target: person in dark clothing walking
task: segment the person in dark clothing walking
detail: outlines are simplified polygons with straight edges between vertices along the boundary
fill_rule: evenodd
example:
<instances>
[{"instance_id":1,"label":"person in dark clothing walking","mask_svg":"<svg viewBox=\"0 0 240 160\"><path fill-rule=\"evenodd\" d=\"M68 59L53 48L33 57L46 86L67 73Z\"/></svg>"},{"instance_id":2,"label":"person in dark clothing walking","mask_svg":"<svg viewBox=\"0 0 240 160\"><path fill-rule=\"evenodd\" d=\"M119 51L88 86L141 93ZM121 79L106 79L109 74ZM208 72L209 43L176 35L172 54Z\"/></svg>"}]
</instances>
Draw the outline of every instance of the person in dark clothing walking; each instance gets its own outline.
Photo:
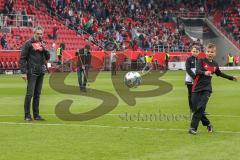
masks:
<instances>
[{"instance_id":1,"label":"person in dark clothing walking","mask_svg":"<svg viewBox=\"0 0 240 160\"><path fill-rule=\"evenodd\" d=\"M170 56L168 53L169 52L166 52L165 57L165 67L167 71L169 68L168 64Z\"/></svg>"},{"instance_id":2,"label":"person in dark clothing walking","mask_svg":"<svg viewBox=\"0 0 240 160\"><path fill-rule=\"evenodd\" d=\"M187 87L188 91L188 97L190 112L192 112L192 101L191 103L192 88L193 82L196 76L196 69L197 61L197 57L199 53L199 48L198 50L197 46L193 46L191 51L192 55L188 58L187 59L185 64L186 68L186 74L185 83Z\"/></svg>"},{"instance_id":3,"label":"person in dark clothing walking","mask_svg":"<svg viewBox=\"0 0 240 160\"><path fill-rule=\"evenodd\" d=\"M116 66L117 60L117 56L115 51L116 50L112 51L110 56L111 68L111 75L116 75L116 71L117 67Z\"/></svg>"},{"instance_id":4,"label":"person in dark clothing walking","mask_svg":"<svg viewBox=\"0 0 240 160\"><path fill-rule=\"evenodd\" d=\"M30 106L32 98L33 96L33 101L32 105L33 111L33 116L34 120L44 120L39 114L39 103L42 86L43 81L46 68L45 69L45 64L47 60L49 60L50 56L49 52L46 49L43 42L42 43L43 29L41 26L38 26L34 28L34 33L33 37L24 44L21 51L20 62L19 62L22 75L22 77L26 82L27 80L27 88L24 105L24 109L25 115L24 119L27 121L32 121L32 118L30 112Z\"/></svg>"},{"instance_id":5,"label":"person in dark clothing walking","mask_svg":"<svg viewBox=\"0 0 240 160\"><path fill-rule=\"evenodd\" d=\"M209 120L204 113L206 108L207 103L212 92L212 88L211 83L212 75L215 74L218 76L231 80L237 81L237 77L227 75L221 72L217 63L213 59L216 55L216 48L215 44L209 43L206 50L206 58L202 59L199 60L197 64L196 73L196 79L195 77L194 83L192 87L192 104L193 114L189 131L189 133L195 135L197 132L198 126L200 121L202 122L203 126L207 126L208 133L209 132L213 132L213 127L210 122Z\"/></svg>"},{"instance_id":6,"label":"person in dark clothing walking","mask_svg":"<svg viewBox=\"0 0 240 160\"><path fill-rule=\"evenodd\" d=\"M78 79L80 90L81 91L86 92L86 87L88 75L88 73L91 63L91 58L90 47L91 46L87 45L85 47L79 50L79 52L76 52L77 62L77 71Z\"/></svg>"}]
</instances>

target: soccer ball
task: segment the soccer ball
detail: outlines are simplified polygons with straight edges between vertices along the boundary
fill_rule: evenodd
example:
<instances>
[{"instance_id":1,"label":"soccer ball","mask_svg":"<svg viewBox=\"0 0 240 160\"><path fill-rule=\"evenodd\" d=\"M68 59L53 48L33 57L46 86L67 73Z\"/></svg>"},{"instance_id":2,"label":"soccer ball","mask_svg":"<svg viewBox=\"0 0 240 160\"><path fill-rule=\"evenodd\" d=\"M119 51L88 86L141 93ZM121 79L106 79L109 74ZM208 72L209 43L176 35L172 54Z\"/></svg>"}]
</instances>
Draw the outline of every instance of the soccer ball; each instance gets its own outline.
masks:
<instances>
[{"instance_id":1,"label":"soccer ball","mask_svg":"<svg viewBox=\"0 0 240 160\"><path fill-rule=\"evenodd\" d=\"M126 86L130 88L139 86L140 85L142 80L141 75L137 72L133 71L129 71L131 72L126 73L124 77L124 82Z\"/></svg>"}]
</instances>

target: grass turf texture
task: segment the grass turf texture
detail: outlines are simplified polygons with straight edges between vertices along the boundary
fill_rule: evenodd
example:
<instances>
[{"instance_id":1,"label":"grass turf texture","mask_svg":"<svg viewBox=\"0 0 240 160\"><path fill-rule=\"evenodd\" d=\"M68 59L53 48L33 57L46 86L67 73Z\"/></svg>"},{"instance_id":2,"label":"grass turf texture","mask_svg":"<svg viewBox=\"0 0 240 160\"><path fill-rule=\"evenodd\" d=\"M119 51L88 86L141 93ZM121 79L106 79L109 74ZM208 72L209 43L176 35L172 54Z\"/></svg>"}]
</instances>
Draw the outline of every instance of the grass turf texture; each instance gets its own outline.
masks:
<instances>
[{"instance_id":1,"label":"grass turf texture","mask_svg":"<svg viewBox=\"0 0 240 160\"><path fill-rule=\"evenodd\" d=\"M197 136L188 135L187 131L190 123L188 119L174 120L169 120L165 119L156 121L136 121L124 120L120 117L126 113L137 114L138 112L148 114L160 112L169 115L189 115L187 99L187 89L184 83L185 72L181 71L168 71L161 79L165 80L173 85L173 90L167 94L157 97L137 99L137 104L133 107L128 106L120 99L117 107L110 113L96 119L84 122L67 122L59 120L54 114L55 105L62 99L69 98L75 100L70 110L75 113L84 112L92 109L102 101L80 96L59 94L50 88L48 82L49 75L45 76L40 105L40 110L43 117L48 120L44 122L34 122L27 124L23 121L23 103L26 85L22 79L18 75L10 76L0 75L0 160L9 160L15 159L19 160L26 159L44 160L48 159L55 160L80 160L78 159L97 160L157 160L162 159L166 160L179 159L204 160L223 159L221 160L239 159L240 155L240 127L239 123L240 117L239 98L240 86L240 82L232 82L221 78L213 77L213 93L208 104L207 112L211 114L209 117L215 128L216 133L207 133L206 128L200 125ZM90 87L113 93L117 96L111 84L110 73L104 72L98 76L96 83L90 85ZM66 84L77 84L77 75L73 73L67 77ZM227 74L239 75L239 71L226 71ZM140 86L141 91L145 86Z\"/></svg>"}]
</instances>

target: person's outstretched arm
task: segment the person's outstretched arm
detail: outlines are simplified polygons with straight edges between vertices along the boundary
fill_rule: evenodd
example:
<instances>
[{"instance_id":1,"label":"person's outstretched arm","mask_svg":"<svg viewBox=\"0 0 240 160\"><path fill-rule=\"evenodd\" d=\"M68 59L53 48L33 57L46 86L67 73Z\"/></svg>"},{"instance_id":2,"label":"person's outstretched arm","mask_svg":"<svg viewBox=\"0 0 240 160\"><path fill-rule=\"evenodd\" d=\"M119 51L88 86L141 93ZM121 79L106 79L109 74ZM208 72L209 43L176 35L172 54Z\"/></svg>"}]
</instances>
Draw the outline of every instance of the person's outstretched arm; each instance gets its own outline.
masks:
<instances>
[{"instance_id":1,"label":"person's outstretched arm","mask_svg":"<svg viewBox=\"0 0 240 160\"><path fill-rule=\"evenodd\" d=\"M215 73L218 77L219 76L222 77L226 79L237 81L237 78L233 76L228 75L222 72L219 68L218 66Z\"/></svg>"}]
</instances>

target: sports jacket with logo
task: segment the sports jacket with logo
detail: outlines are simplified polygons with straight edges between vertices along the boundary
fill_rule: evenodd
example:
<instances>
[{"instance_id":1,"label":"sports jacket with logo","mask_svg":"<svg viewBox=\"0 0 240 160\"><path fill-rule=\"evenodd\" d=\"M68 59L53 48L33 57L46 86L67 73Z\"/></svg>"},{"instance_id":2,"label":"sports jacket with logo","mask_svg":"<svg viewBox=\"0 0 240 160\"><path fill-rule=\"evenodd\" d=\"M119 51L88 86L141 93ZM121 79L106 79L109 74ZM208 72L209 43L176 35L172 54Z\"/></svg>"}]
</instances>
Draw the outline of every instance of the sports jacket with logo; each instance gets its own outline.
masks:
<instances>
[{"instance_id":1,"label":"sports jacket with logo","mask_svg":"<svg viewBox=\"0 0 240 160\"><path fill-rule=\"evenodd\" d=\"M32 38L26 42L23 46L21 52L20 60L19 65L20 63L20 69L22 74L40 74L45 72L45 66L46 60L49 60L50 56L49 52L45 49L42 43L43 42L37 42L33 39L35 38Z\"/></svg>"},{"instance_id":2,"label":"sports jacket with logo","mask_svg":"<svg viewBox=\"0 0 240 160\"><path fill-rule=\"evenodd\" d=\"M219 65L214 60L211 62L206 58L202 59L199 59L197 64L196 73L196 77L194 81L193 87L192 88L192 92L196 92L207 91L212 92L212 87L211 82L212 76L206 76L205 73L207 71L211 71L212 74L217 74L215 75L220 76L227 79L232 80L233 80L233 76L225 75L227 74L222 73L220 69L219 70Z\"/></svg>"}]
</instances>

